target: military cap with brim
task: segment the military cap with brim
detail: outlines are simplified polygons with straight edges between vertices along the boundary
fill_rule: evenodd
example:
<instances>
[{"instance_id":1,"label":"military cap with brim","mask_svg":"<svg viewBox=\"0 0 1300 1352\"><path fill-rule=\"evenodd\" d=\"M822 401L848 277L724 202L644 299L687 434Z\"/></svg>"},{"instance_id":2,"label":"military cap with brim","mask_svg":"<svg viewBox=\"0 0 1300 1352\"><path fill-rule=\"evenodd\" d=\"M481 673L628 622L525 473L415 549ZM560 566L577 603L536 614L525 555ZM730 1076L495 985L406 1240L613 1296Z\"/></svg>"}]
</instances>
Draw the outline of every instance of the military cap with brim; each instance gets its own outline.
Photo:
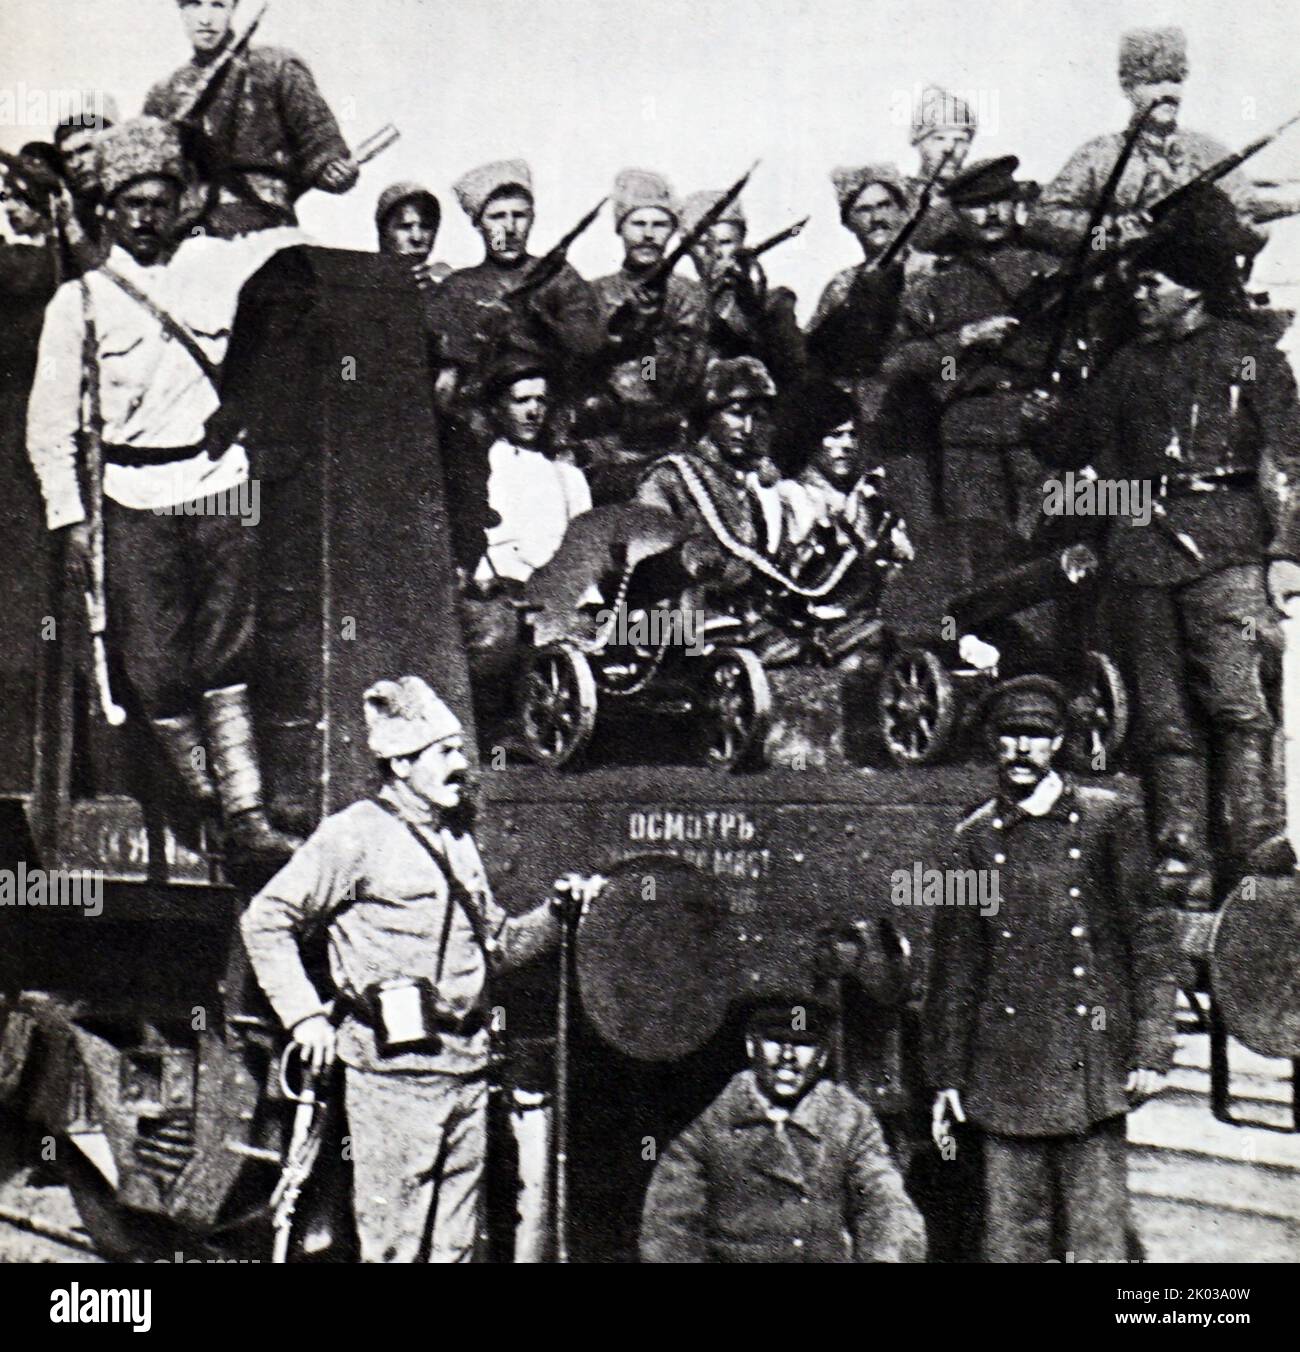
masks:
<instances>
[{"instance_id":1,"label":"military cap with brim","mask_svg":"<svg viewBox=\"0 0 1300 1352\"><path fill-rule=\"evenodd\" d=\"M1219 188L1206 184L1189 193L1182 203L1162 220L1134 252L1133 263L1140 270L1155 270L1184 286L1205 292L1238 292L1241 284L1240 257L1252 258L1260 247L1259 239L1243 227L1232 202Z\"/></svg>"},{"instance_id":2,"label":"military cap with brim","mask_svg":"<svg viewBox=\"0 0 1300 1352\"><path fill-rule=\"evenodd\" d=\"M493 358L490 363L483 381L483 392L486 398L492 399L520 380L538 377L551 377L552 371L544 353L528 347L512 345Z\"/></svg>"},{"instance_id":3,"label":"military cap with brim","mask_svg":"<svg viewBox=\"0 0 1300 1352\"><path fill-rule=\"evenodd\" d=\"M830 1035L833 1025L833 1011L824 1003L807 997L796 991L783 994L769 994L748 1002L743 1010L743 1028L746 1036L813 1045L825 1042Z\"/></svg>"},{"instance_id":4,"label":"military cap with brim","mask_svg":"<svg viewBox=\"0 0 1300 1352\"><path fill-rule=\"evenodd\" d=\"M1010 155L982 160L964 169L950 181L945 190L945 196L951 204L959 206L973 206L1014 198L1022 198L1032 194L1032 186L1017 180L1014 175L1020 164L1017 156Z\"/></svg>"},{"instance_id":5,"label":"military cap with brim","mask_svg":"<svg viewBox=\"0 0 1300 1352\"><path fill-rule=\"evenodd\" d=\"M780 437L785 458L791 465L799 465L816 452L818 444L826 435L847 423L856 422L859 407L854 399L844 388L827 378L819 377L811 379L798 387L785 399L780 422Z\"/></svg>"},{"instance_id":6,"label":"military cap with brim","mask_svg":"<svg viewBox=\"0 0 1300 1352\"><path fill-rule=\"evenodd\" d=\"M1025 675L1000 682L990 693L985 702L983 716L985 729L990 736L1020 733L1054 736L1065 731L1068 717L1068 698L1065 691L1056 681L1042 675Z\"/></svg>"}]
</instances>

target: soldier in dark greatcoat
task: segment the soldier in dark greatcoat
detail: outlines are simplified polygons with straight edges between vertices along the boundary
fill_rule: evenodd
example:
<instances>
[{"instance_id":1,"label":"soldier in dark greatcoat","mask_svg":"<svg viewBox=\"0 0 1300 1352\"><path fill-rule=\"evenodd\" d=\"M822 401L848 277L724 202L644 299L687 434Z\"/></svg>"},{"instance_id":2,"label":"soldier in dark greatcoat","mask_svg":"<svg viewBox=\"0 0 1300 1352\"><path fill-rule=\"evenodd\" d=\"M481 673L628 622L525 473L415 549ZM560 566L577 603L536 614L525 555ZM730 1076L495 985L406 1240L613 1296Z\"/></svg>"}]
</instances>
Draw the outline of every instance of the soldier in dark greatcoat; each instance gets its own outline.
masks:
<instances>
[{"instance_id":1,"label":"soldier in dark greatcoat","mask_svg":"<svg viewBox=\"0 0 1300 1352\"><path fill-rule=\"evenodd\" d=\"M1195 900L1206 893L1209 758L1198 734L1193 696L1208 719L1221 776L1227 851L1238 865L1277 829L1278 805L1271 772L1274 719L1264 686L1278 609L1300 586L1300 531L1296 495L1300 474L1300 407L1291 370L1268 336L1248 322L1237 261L1250 245L1229 199L1212 187L1203 191L1150 240L1137 261L1138 339L1119 351L1098 379L1084 387L1063 445L1073 464L1091 463L1101 484L1132 484L1132 512L1106 521L1105 548L1115 635L1137 705L1137 743L1148 773L1153 833L1165 877Z\"/></svg>"},{"instance_id":2,"label":"soldier in dark greatcoat","mask_svg":"<svg viewBox=\"0 0 1300 1352\"><path fill-rule=\"evenodd\" d=\"M955 866L987 877L997 907L946 906L936 911L932 962L924 1020L928 1077L937 1091L933 1116L935 1141L946 1154L953 1118L971 1124L982 1137L985 1200L984 1258L992 1262L1089 1261L1123 1261L1128 1227L1125 1113L1158 1090L1172 1060L1175 992L1167 912L1150 907L1151 858L1140 809L1112 790L1075 785L1052 769L1065 730L1066 696L1046 677L1028 676L1002 683L992 695L986 723L998 756L999 792L957 828Z\"/></svg>"},{"instance_id":3,"label":"soldier in dark greatcoat","mask_svg":"<svg viewBox=\"0 0 1300 1352\"><path fill-rule=\"evenodd\" d=\"M640 1238L641 1258L648 1262L918 1262L924 1254L923 1228L887 1150L875 1112L845 1087L823 1078L828 1054L826 1014L812 1003L791 997L754 1008L745 1026L750 1067L733 1078L716 1100L668 1146L655 1168L645 1199Z\"/></svg>"}]
</instances>

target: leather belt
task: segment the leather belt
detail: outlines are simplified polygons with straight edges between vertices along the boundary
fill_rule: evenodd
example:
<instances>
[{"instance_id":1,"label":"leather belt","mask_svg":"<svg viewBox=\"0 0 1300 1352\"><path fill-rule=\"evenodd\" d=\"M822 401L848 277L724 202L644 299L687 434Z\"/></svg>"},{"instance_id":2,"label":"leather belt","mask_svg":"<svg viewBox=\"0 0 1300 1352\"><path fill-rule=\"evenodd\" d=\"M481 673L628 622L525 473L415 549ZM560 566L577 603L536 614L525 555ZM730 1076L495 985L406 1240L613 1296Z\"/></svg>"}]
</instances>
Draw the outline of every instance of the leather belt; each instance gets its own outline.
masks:
<instances>
[{"instance_id":1,"label":"leather belt","mask_svg":"<svg viewBox=\"0 0 1300 1352\"><path fill-rule=\"evenodd\" d=\"M158 466L177 463L191 459L200 454L211 454L204 443L183 447L150 447L106 444L102 447L104 463L126 467Z\"/></svg>"}]
</instances>

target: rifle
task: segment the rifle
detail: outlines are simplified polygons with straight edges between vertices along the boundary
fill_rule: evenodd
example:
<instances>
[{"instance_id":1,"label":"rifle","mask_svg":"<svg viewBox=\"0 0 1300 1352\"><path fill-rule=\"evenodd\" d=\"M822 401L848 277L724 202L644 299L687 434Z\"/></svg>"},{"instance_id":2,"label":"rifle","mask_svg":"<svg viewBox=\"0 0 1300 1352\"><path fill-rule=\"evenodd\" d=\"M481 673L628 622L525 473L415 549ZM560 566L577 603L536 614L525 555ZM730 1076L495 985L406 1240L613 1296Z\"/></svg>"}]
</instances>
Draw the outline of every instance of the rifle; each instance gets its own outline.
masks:
<instances>
[{"instance_id":1,"label":"rifle","mask_svg":"<svg viewBox=\"0 0 1300 1352\"><path fill-rule=\"evenodd\" d=\"M296 1044L290 1043L285 1049L280 1062L280 1087L285 1098L296 1104L289 1145L285 1153L281 1175L271 1196L272 1224L274 1233L272 1263L287 1263L293 1219L302 1190L318 1156L321 1142L320 1133L314 1129L320 1105L317 1089L318 1073L304 1063L301 1092L295 1094L288 1086L287 1073L290 1057L296 1050Z\"/></svg>"},{"instance_id":2,"label":"rifle","mask_svg":"<svg viewBox=\"0 0 1300 1352\"><path fill-rule=\"evenodd\" d=\"M929 208L933 195L941 176L955 151L955 146L946 151L934 172L924 185L916 208L885 249L869 266L869 271L883 271L894 261L916 231Z\"/></svg>"},{"instance_id":3,"label":"rifle","mask_svg":"<svg viewBox=\"0 0 1300 1352\"><path fill-rule=\"evenodd\" d=\"M640 282L646 290L655 291L662 288L680 260L695 246L720 219L741 194L760 161L756 160L750 167L699 220L691 231L683 235L674 247Z\"/></svg>"},{"instance_id":4,"label":"rifle","mask_svg":"<svg viewBox=\"0 0 1300 1352\"><path fill-rule=\"evenodd\" d=\"M230 42L222 54L209 69L205 79L171 115L171 119L178 127L199 126L203 115L216 96L225 73L248 48L269 7L267 0L241 35Z\"/></svg>"},{"instance_id":5,"label":"rifle","mask_svg":"<svg viewBox=\"0 0 1300 1352\"><path fill-rule=\"evenodd\" d=\"M1136 148L1137 142L1151 114L1163 100L1155 100L1148 105L1130 127L1110 172L1092 208L1085 231L1077 244L1066 273L1067 278L1059 302L1060 312L1049 348L1041 367L1040 381L1052 379L1067 336L1082 285L1086 262L1096 230L1101 226L1113 203L1119 184Z\"/></svg>"},{"instance_id":6,"label":"rifle","mask_svg":"<svg viewBox=\"0 0 1300 1352\"><path fill-rule=\"evenodd\" d=\"M757 259L770 250L782 244L788 240L799 236L810 221L812 216L807 216L799 221L772 235L754 247L745 251L751 259Z\"/></svg>"},{"instance_id":7,"label":"rifle","mask_svg":"<svg viewBox=\"0 0 1300 1352\"><path fill-rule=\"evenodd\" d=\"M505 303L521 301L539 290L559 274L566 261L569 248L592 224L609 198L604 197L544 255L537 259L529 269L525 278L502 298Z\"/></svg>"},{"instance_id":8,"label":"rifle","mask_svg":"<svg viewBox=\"0 0 1300 1352\"><path fill-rule=\"evenodd\" d=\"M84 455L87 508L91 552L89 589L85 593L89 631L91 638L93 674L103 716L110 726L121 726L126 720L126 713L113 699L108 669L105 638L107 627L103 509L102 502L103 454L96 325L88 286L84 279L81 283L84 323L81 400L81 441Z\"/></svg>"}]
</instances>

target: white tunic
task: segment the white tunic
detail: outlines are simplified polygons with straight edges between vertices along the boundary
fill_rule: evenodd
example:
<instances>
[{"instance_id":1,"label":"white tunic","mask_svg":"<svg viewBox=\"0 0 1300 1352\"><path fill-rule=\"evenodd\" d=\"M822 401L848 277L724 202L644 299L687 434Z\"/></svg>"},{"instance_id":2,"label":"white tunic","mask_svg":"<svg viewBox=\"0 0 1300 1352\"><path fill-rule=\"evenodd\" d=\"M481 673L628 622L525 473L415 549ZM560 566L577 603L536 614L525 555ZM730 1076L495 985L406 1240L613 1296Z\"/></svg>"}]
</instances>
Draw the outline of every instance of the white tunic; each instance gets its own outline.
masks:
<instances>
[{"instance_id":1,"label":"white tunic","mask_svg":"<svg viewBox=\"0 0 1300 1352\"><path fill-rule=\"evenodd\" d=\"M97 269L87 275L97 339L103 441L142 448L180 448L202 442L206 423L219 406L218 394L193 357L149 312ZM233 241L197 236L181 243L167 262L146 268L116 245L106 262L191 333L206 356L218 367L224 358L242 284L279 249L311 241L299 229L268 230ZM53 530L85 519L76 473L84 325L82 288L75 280L61 286L47 307L27 419L28 451L45 499L47 526ZM141 510L169 507L233 487L247 478L248 464L243 448L235 445L214 458L204 454L161 465L104 465L104 496L123 506Z\"/></svg>"},{"instance_id":2,"label":"white tunic","mask_svg":"<svg viewBox=\"0 0 1300 1352\"><path fill-rule=\"evenodd\" d=\"M488 494L490 507L500 518L502 523L487 530L487 550L476 571L476 580L482 584L496 578L526 581L534 571L554 557L571 519L592 507L590 490L584 473L574 465L552 459L538 451L520 447L503 438L496 441L488 451L489 469Z\"/></svg>"}]
</instances>

